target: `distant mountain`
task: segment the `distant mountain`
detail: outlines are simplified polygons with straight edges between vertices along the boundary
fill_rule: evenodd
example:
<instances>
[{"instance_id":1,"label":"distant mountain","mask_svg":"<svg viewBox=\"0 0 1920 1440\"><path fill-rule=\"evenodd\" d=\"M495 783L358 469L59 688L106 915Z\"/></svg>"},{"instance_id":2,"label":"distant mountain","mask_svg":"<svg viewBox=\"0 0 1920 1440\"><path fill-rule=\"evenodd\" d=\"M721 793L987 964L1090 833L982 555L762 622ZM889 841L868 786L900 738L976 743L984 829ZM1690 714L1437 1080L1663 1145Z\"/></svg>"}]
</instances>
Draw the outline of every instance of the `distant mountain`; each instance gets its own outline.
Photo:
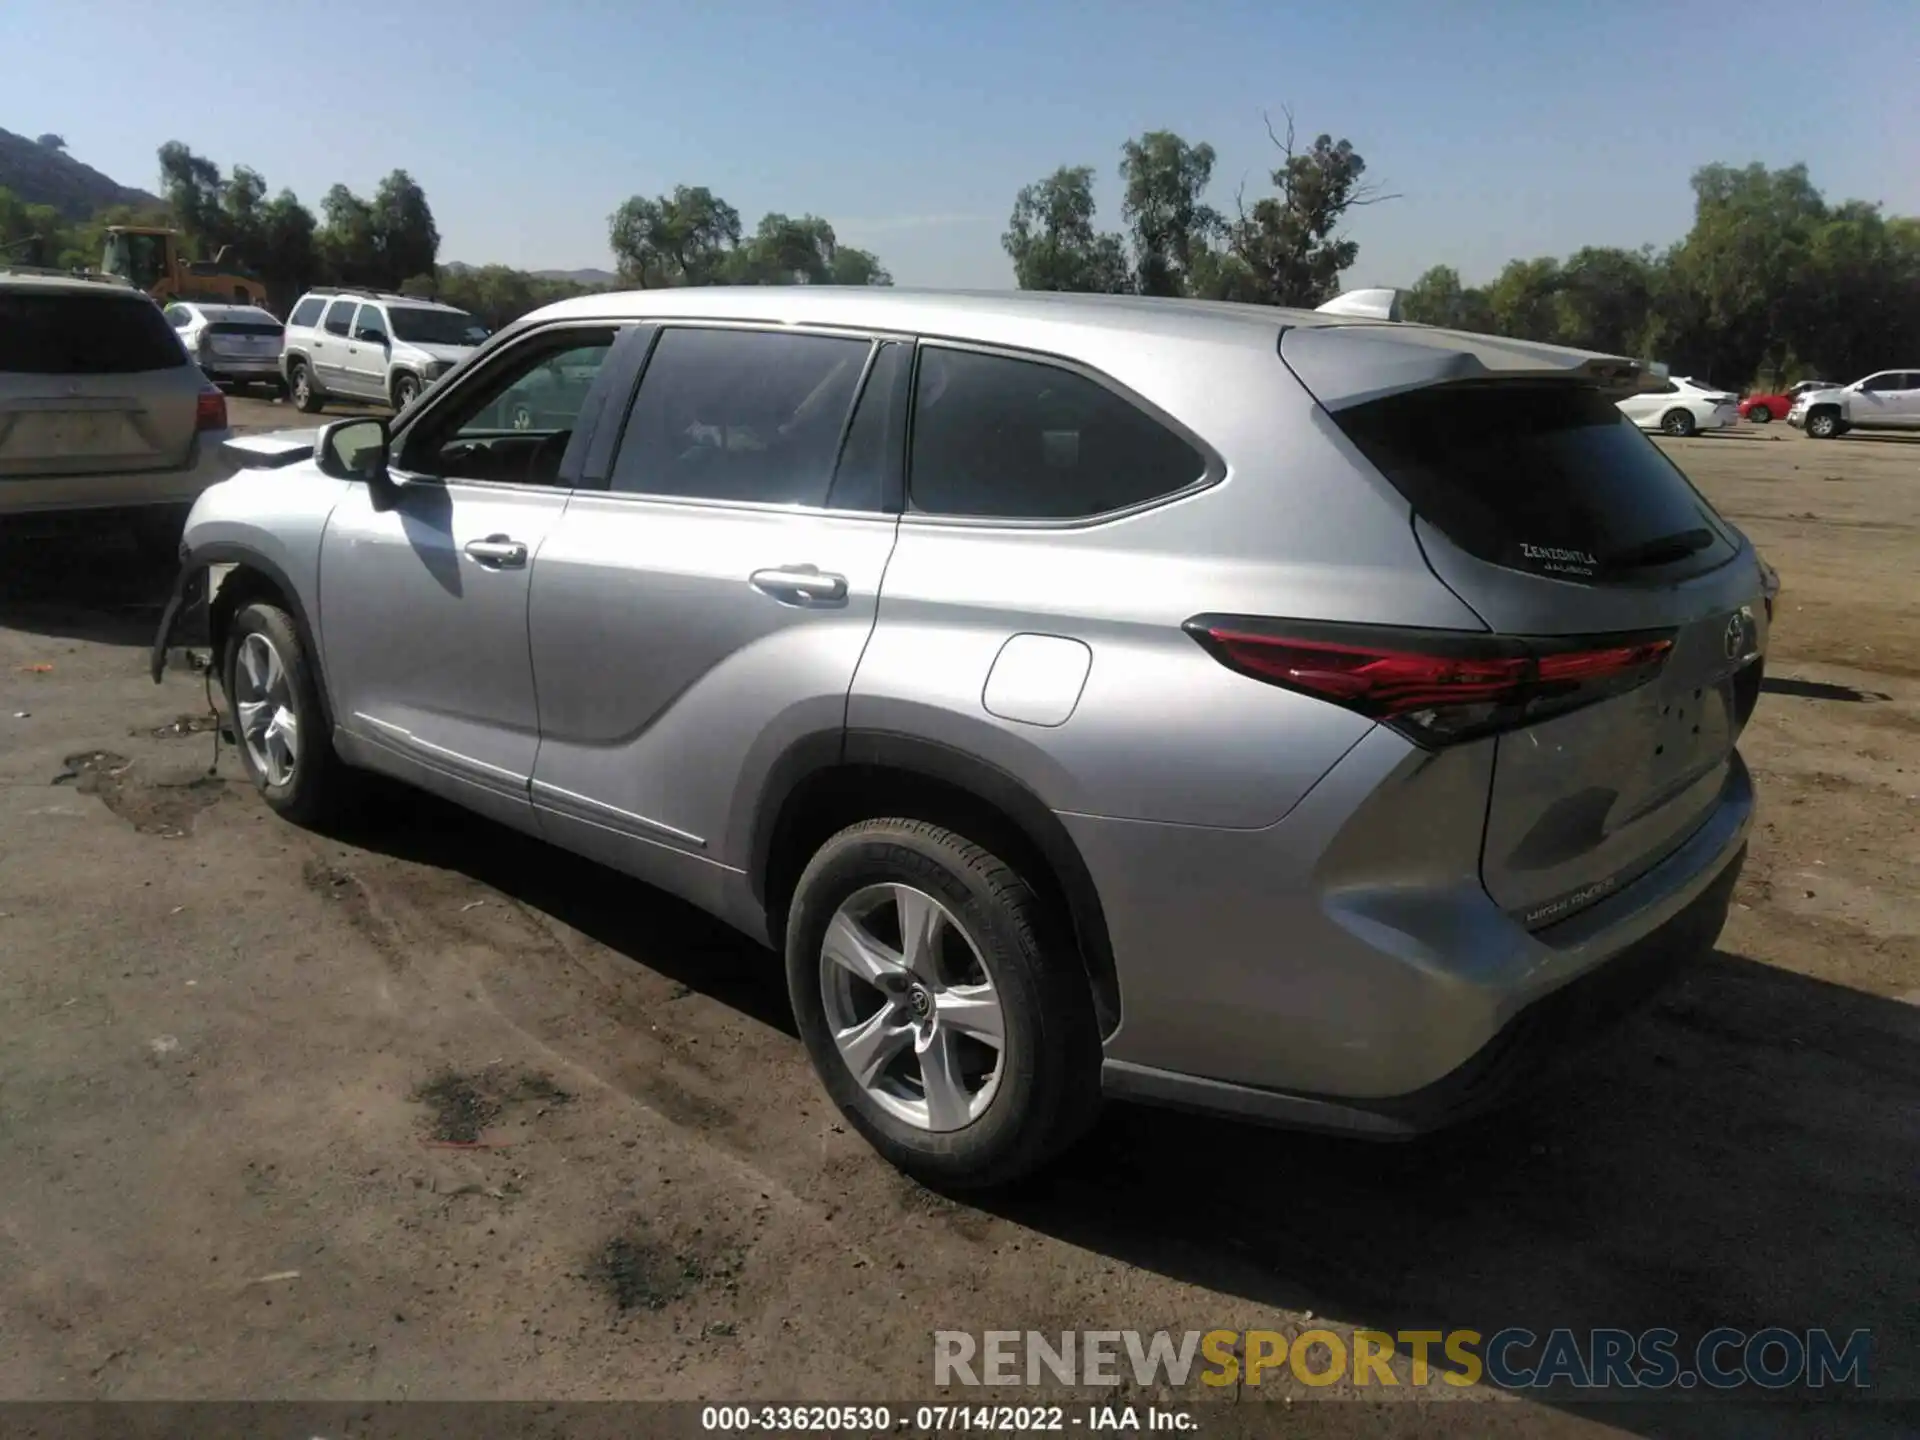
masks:
<instances>
[{"instance_id":1,"label":"distant mountain","mask_svg":"<svg viewBox=\"0 0 1920 1440\"><path fill-rule=\"evenodd\" d=\"M597 268L568 269L545 269L532 272L537 278L567 280L586 285L611 285L619 279L616 273Z\"/></svg>"},{"instance_id":2,"label":"distant mountain","mask_svg":"<svg viewBox=\"0 0 1920 1440\"><path fill-rule=\"evenodd\" d=\"M150 192L123 185L56 148L0 128L0 185L24 203L54 206L66 220L86 220L100 210L114 205L157 206L164 202Z\"/></svg>"}]
</instances>

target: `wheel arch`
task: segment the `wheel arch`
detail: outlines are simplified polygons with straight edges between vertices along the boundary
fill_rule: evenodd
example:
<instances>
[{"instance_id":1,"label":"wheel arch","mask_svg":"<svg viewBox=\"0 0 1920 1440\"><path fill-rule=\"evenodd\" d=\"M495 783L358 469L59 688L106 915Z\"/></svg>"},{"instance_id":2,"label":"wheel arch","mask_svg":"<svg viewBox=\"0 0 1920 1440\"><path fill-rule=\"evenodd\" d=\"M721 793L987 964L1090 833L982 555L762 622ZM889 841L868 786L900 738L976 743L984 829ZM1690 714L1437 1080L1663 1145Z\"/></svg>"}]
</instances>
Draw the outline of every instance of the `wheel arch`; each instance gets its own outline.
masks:
<instances>
[{"instance_id":1,"label":"wheel arch","mask_svg":"<svg viewBox=\"0 0 1920 1440\"><path fill-rule=\"evenodd\" d=\"M329 733L334 729L335 720L323 660L316 636L296 586L275 562L251 548L231 542L216 542L194 549L187 564L192 567L207 570L216 565L233 565L208 604L207 622L215 672L225 681L221 669L228 630L234 616L245 604L261 601L273 602L288 613L317 682L318 698Z\"/></svg>"},{"instance_id":2,"label":"wheel arch","mask_svg":"<svg viewBox=\"0 0 1920 1440\"><path fill-rule=\"evenodd\" d=\"M945 824L1000 852L1065 920L1090 987L1102 1038L1118 1029L1123 1009L1109 935L1097 889L1072 837L1052 810L1017 777L969 753L916 737L881 731L851 730L812 735L789 746L772 768L754 814L748 858L748 880L776 949L781 945L792 892L807 861L826 837L859 820L889 814Z\"/></svg>"}]
</instances>

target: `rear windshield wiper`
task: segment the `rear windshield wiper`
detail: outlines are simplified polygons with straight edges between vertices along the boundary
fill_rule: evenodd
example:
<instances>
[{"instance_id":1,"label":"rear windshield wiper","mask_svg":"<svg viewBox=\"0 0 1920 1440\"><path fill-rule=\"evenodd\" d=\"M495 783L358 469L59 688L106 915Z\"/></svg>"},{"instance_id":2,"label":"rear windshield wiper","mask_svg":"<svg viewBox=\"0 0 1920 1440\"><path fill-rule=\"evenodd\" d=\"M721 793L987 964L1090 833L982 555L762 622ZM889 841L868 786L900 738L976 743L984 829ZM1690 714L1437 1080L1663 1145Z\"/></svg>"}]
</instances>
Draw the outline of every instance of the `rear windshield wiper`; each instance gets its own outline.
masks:
<instances>
[{"instance_id":1,"label":"rear windshield wiper","mask_svg":"<svg viewBox=\"0 0 1920 1440\"><path fill-rule=\"evenodd\" d=\"M1704 526L1653 538L1609 555L1606 559L1606 567L1612 569L1628 569L1670 563L1684 559L1711 546L1715 540L1714 533Z\"/></svg>"}]
</instances>

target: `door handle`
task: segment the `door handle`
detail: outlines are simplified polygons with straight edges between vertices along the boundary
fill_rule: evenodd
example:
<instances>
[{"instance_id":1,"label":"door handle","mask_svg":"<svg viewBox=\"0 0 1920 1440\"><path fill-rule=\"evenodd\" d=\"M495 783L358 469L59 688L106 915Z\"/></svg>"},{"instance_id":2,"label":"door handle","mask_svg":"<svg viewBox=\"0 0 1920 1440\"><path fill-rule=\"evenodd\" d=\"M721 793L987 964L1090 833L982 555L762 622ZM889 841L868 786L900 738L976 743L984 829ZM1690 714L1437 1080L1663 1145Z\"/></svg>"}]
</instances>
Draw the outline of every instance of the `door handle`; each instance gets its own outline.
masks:
<instances>
[{"instance_id":1,"label":"door handle","mask_svg":"<svg viewBox=\"0 0 1920 1440\"><path fill-rule=\"evenodd\" d=\"M463 548L465 554L481 564L496 568L517 568L526 565L529 550L526 545L502 534L498 534L468 542Z\"/></svg>"},{"instance_id":2,"label":"door handle","mask_svg":"<svg viewBox=\"0 0 1920 1440\"><path fill-rule=\"evenodd\" d=\"M750 583L758 590L784 603L805 604L837 603L845 600L848 593L848 583L845 576L821 571L813 564L804 564L756 570L750 577Z\"/></svg>"}]
</instances>

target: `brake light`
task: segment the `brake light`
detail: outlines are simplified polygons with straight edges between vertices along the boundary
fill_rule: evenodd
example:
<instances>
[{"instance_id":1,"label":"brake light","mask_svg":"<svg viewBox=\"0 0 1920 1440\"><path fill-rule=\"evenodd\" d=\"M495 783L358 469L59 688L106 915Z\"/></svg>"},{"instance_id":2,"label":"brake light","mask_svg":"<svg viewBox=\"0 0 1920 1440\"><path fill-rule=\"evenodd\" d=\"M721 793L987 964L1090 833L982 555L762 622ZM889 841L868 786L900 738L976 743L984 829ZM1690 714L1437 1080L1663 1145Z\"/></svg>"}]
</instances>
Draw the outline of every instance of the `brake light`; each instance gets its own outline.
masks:
<instances>
[{"instance_id":1,"label":"brake light","mask_svg":"<svg viewBox=\"0 0 1920 1440\"><path fill-rule=\"evenodd\" d=\"M229 425L224 394L215 387L209 387L198 394L196 408L196 430L201 432L226 429Z\"/></svg>"},{"instance_id":2,"label":"brake light","mask_svg":"<svg viewBox=\"0 0 1920 1440\"><path fill-rule=\"evenodd\" d=\"M1220 662L1244 675L1337 704L1394 728L1423 746L1436 747L1529 724L1632 689L1658 675L1673 645L1670 632L1572 639L1520 639L1479 634L1205 616L1187 622L1187 631Z\"/></svg>"}]
</instances>

